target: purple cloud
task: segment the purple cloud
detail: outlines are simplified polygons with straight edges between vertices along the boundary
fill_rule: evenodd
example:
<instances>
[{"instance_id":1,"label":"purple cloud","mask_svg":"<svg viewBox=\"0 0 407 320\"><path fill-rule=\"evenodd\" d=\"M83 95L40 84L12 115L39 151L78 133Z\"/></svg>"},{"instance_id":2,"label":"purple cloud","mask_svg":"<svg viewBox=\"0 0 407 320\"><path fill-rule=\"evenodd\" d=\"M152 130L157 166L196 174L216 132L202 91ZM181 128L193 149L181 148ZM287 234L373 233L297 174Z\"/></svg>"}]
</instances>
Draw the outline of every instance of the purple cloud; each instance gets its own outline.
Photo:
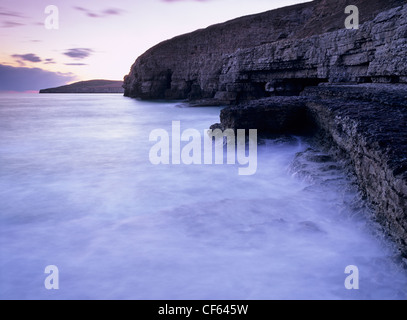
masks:
<instances>
[{"instance_id":1,"label":"purple cloud","mask_svg":"<svg viewBox=\"0 0 407 320\"><path fill-rule=\"evenodd\" d=\"M19 60L15 61L18 63L20 67L23 67L27 65L23 62L24 61Z\"/></svg>"},{"instance_id":2,"label":"purple cloud","mask_svg":"<svg viewBox=\"0 0 407 320\"><path fill-rule=\"evenodd\" d=\"M81 63L65 63L65 65L70 66L85 66L89 64Z\"/></svg>"},{"instance_id":3,"label":"purple cloud","mask_svg":"<svg viewBox=\"0 0 407 320\"><path fill-rule=\"evenodd\" d=\"M119 9L118 9L110 8L112 9L107 9L103 11L103 14L106 15L119 15L123 13L123 10Z\"/></svg>"},{"instance_id":4,"label":"purple cloud","mask_svg":"<svg viewBox=\"0 0 407 320\"><path fill-rule=\"evenodd\" d=\"M12 57L20 60L20 59L24 61L34 62L35 63L43 61L41 59L41 58L36 55L32 53L28 53L30 54L25 54L21 55L17 54L12 55Z\"/></svg>"},{"instance_id":5,"label":"purple cloud","mask_svg":"<svg viewBox=\"0 0 407 320\"><path fill-rule=\"evenodd\" d=\"M93 52L93 50L88 48L71 48L73 49L69 49L63 54L71 58L78 60L84 59L91 55Z\"/></svg>"},{"instance_id":6,"label":"purple cloud","mask_svg":"<svg viewBox=\"0 0 407 320\"><path fill-rule=\"evenodd\" d=\"M13 19L11 20L5 20L1 21L1 28L9 28L18 27L23 25L25 24L14 20L19 19L26 19L26 17L18 12L12 11L5 9L2 7L0 7L0 17L4 17L6 19Z\"/></svg>"},{"instance_id":7,"label":"purple cloud","mask_svg":"<svg viewBox=\"0 0 407 320\"><path fill-rule=\"evenodd\" d=\"M17 12L5 10L5 9L0 7L0 16L16 17L19 18L24 18L26 17L21 14Z\"/></svg>"},{"instance_id":8,"label":"purple cloud","mask_svg":"<svg viewBox=\"0 0 407 320\"><path fill-rule=\"evenodd\" d=\"M46 61L43 63L48 64L55 64L56 63L53 58L49 58L44 60Z\"/></svg>"},{"instance_id":9,"label":"purple cloud","mask_svg":"<svg viewBox=\"0 0 407 320\"><path fill-rule=\"evenodd\" d=\"M25 24L21 23L20 23L12 21L3 21L1 27L2 28L10 28L22 26Z\"/></svg>"},{"instance_id":10,"label":"purple cloud","mask_svg":"<svg viewBox=\"0 0 407 320\"><path fill-rule=\"evenodd\" d=\"M89 17L96 18L100 18L117 15L121 15L125 11L120 9L115 8L111 8L103 10L99 12L97 12L87 9L83 7L76 6L73 8L84 13Z\"/></svg>"},{"instance_id":11,"label":"purple cloud","mask_svg":"<svg viewBox=\"0 0 407 320\"><path fill-rule=\"evenodd\" d=\"M22 92L31 90L36 91L45 88L60 86L72 81L76 80L76 76L71 73L50 72L39 68L30 68L14 67L0 64L0 91L17 91Z\"/></svg>"}]
</instances>

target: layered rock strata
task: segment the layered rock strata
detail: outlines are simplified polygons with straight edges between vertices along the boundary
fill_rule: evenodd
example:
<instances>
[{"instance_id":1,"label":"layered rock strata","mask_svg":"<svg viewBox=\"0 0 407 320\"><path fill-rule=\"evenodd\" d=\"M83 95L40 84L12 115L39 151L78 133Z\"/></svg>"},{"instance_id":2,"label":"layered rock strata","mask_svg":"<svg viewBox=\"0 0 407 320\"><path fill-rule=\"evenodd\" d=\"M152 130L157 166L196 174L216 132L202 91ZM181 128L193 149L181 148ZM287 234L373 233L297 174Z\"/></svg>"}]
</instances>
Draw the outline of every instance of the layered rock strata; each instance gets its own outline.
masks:
<instances>
[{"instance_id":1,"label":"layered rock strata","mask_svg":"<svg viewBox=\"0 0 407 320\"><path fill-rule=\"evenodd\" d=\"M220 129L258 128L263 133L297 134L313 132L319 143L328 148L338 157L345 160L355 175L361 190L374 209L377 219L398 246L403 256L407 258L407 98L407 85L392 86L382 85L326 86L306 88L300 97L272 97L222 109Z\"/></svg>"},{"instance_id":2,"label":"layered rock strata","mask_svg":"<svg viewBox=\"0 0 407 320\"><path fill-rule=\"evenodd\" d=\"M136 60L124 82L125 95L145 99L214 99L230 105L238 101L254 99L276 95L287 95L298 94L304 87L324 82L348 82L407 83L407 6L404 1L355 0L351 1L320 0L233 20L166 41L152 48ZM359 7L361 24L359 30L346 30L344 23L346 18L345 7L350 4Z\"/></svg>"},{"instance_id":3,"label":"layered rock strata","mask_svg":"<svg viewBox=\"0 0 407 320\"><path fill-rule=\"evenodd\" d=\"M283 133L308 134L314 131L319 140L333 149L337 156L347 159L357 178L361 190L375 209L377 219L398 245L403 256L407 257L407 92L406 85L407 81L407 6L404 0L316 0L311 2L237 19L165 41L152 48L136 60L123 83L126 96L145 99L188 99L198 105L215 104L238 105L221 110L221 122L215 128L251 129L256 128L265 133ZM344 24L346 18L345 9L346 5L356 5L359 9L361 26L356 30L346 30Z\"/></svg>"}]
</instances>

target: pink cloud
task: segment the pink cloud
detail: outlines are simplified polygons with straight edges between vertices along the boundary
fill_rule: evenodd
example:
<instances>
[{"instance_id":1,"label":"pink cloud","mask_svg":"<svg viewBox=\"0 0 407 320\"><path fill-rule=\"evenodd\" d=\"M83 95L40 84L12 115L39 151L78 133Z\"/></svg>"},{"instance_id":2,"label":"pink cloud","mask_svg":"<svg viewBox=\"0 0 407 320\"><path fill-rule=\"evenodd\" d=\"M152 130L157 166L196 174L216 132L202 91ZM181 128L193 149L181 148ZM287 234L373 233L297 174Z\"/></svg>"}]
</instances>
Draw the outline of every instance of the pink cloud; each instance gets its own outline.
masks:
<instances>
[{"instance_id":1,"label":"pink cloud","mask_svg":"<svg viewBox=\"0 0 407 320\"><path fill-rule=\"evenodd\" d=\"M93 11L89 9L82 7L76 6L73 8L84 13L89 17L96 18L100 18L117 15L120 15L124 13L124 10L116 8L110 8L97 12L98 11Z\"/></svg>"},{"instance_id":2,"label":"pink cloud","mask_svg":"<svg viewBox=\"0 0 407 320\"><path fill-rule=\"evenodd\" d=\"M203 2L207 2L212 0L160 0L163 2L175 2L188 1Z\"/></svg>"},{"instance_id":3,"label":"pink cloud","mask_svg":"<svg viewBox=\"0 0 407 320\"><path fill-rule=\"evenodd\" d=\"M11 21L4 21L1 27L4 28L10 28L22 26L25 24Z\"/></svg>"}]
</instances>

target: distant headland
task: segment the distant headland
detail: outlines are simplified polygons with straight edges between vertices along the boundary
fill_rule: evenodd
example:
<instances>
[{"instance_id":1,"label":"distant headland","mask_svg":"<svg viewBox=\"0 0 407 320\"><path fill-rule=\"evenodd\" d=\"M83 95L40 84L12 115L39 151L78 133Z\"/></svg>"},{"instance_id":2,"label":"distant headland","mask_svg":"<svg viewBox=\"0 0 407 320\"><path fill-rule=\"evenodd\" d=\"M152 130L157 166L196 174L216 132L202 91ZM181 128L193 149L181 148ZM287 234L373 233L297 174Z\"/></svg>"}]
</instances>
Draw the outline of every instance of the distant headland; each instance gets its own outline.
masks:
<instances>
[{"instance_id":1,"label":"distant headland","mask_svg":"<svg viewBox=\"0 0 407 320\"><path fill-rule=\"evenodd\" d=\"M68 85L53 88L43 89L38 92L41 93L124 93L123 85L123 81L101 80L91 80L85 81L78 82Z\"/></svg>"}]
</instances>

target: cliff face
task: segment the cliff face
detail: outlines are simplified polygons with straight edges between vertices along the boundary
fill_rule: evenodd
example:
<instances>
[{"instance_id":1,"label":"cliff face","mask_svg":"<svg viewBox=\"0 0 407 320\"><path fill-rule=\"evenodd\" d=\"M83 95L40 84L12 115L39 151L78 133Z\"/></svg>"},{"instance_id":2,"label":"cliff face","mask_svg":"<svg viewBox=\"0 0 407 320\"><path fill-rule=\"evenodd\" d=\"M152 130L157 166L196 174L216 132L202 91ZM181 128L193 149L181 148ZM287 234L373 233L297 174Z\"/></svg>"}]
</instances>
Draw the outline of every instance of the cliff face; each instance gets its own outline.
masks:
<instances>
[{"instance_id":1,"label":"cliff face","mask_svg":"<svg viewBox=\"0 0 407 320\"><path fill-rule=\"evenodd\" d=\"M320 147L327 150L338 159L342 159L354 175L362 193L374 210L376 220L382 225L384 230L397 245L402 256L407 258L407 84L394 85L386 84L332 85L324 85L306 88L298 97L273 97L247 102L236 106L232 106L222 109L220 117L221 123L213 126L213 128L228 129L246 129L257 128L261 134L295 134L312 133Z\"/></svg>"},{"instance_id":2,"label":"cliff face","mask_svg":"<svg viewBox=\"0 0 407 320\"><path fill-rule=\"evenodd\" d=\"M322 99L306 103L307 107L321 132L326 144L335 146L336 154L339 158L345 158L353 169L360 187L366 197L373 206L377 219L398 246L403 256L407 259L407 128L407 99L401 104L397 102L390 106L392 99L388 100L390 104L377 103L372 99L364 98L365 101L349 100L344 89L334 92L334 96L339 97L333 99L329 88L318 88L306 93ZM407 87L404 87L400 96L406 98ZM360 92L366 92L365 88L354 88ZM369 95L373 97L380 95L379 93ZM342 93L346 94L341 98Z\"/></svg>"},{"instance_id":3,"label":"cliff face","mask_svg":"<svg viewBox=\"0 0 407 320\"><path fill-rule=\"evenodd\" d=\"M223 109L221 113L221 122L212 128L252 129L256 128L261 132L276 134L300 134L313 132L319 144L330 148L335 155L345 160L357 179L360 190L374 208L377 219L397 244L403 257L407 257L407 3L397 0L317 0L312 2L233 20L169 40L156 46L137 59L124 83L125 95L147 99L163 98L172 99L211 99L210 103L234 104L246 100L254 100ZM348 30L343 26L347 16L344 12L347 5L356 5L360 12L360 30Z\"/></svg>"},{"instance_id":4,"label":"cliff face","mask_svg":"<svg viewBox=\"0 0 407 320\"><path fill-rule=\"evenodd\" d=\"M149 99L192 99L215 98L220 101L227 103L276 95L285 95L298 93L306 86L324 82L407 82L407 6L401 7L405 2L401 0L382 1L378 0L318 0L310 2L241 18L171 39L152 48L136 60L124 82L125 96ZM361 25L359 30L345 30L344 23L346 18L345 7L352 4L359 7Z\"/></svg>"}]
</instances>

